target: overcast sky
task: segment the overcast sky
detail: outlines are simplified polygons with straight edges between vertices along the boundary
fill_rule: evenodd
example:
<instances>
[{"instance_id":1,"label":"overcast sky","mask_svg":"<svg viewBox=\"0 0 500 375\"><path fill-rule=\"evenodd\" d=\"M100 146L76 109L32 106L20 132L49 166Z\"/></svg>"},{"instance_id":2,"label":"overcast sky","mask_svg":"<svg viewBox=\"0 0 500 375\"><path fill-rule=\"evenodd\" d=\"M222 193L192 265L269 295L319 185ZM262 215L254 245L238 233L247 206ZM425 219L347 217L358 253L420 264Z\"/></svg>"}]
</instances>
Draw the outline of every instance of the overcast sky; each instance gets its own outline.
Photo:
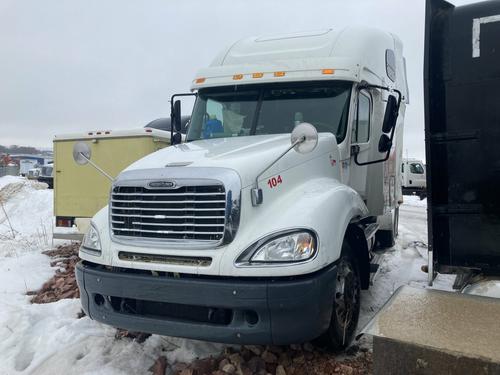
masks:
<instances>
[{"instance_id":1,"label":"overcast sky","mask_svg":"<svg viewBox=\"0 0 500 375\"><path fill-rule=\"evenodd\" d=\"M406 112L404 149L410 157L424 158L424 128L422 84L424 19L424 1L380 0L279 1L241 0L126 1L80 0L69 1L49 0L0 0L0 144L51 146L53 135L96 129L112 129L142 127L151 120L169 115L168 99L174 93L187 91L197 69L208 65L219 50L243 37L254 35L341 27L358 24L373 26L393 32L402 39L407 63L411 103ZM463 0L453 2L458 5L472 1Z\"/></svg>"}]
</instances>

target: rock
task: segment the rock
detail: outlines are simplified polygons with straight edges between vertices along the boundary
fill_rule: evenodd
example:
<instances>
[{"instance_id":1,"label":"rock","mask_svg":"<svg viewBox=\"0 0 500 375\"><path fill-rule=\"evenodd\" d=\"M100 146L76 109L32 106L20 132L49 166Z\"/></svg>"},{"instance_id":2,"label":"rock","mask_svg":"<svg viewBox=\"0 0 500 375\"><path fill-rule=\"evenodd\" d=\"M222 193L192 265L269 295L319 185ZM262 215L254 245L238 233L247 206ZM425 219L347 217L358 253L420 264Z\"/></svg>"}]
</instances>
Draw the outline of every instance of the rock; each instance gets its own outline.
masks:
<instances>
[{"instance_id":1,"label":"rock","mask_svg":"<svg viewBox=\"0 0 500 375\"><path fill-rule=\"evenodd\" d=\"M215 360L212 358L203 358L205 359L200 359L196 360L192 363L191 367L194 371L195 374L208 374L217 369L217 365Z\"/></svg>"},{"instance_id":2,"label":"rock","mask_svg":"<svg viewBox=\"0 0 500 375\"><path fill-rule=\"evenodd\" d=\"M243 360L238 352L233 354L232 353L229 357L230 362L236 366L236 367L240 366Z\"/></svg>"},{"instance_id":3,"label":"rock","mask_svg":"<svg viewBox=\"0 0 500 375\"><path fill-rule=\"evenodd\" d=\"M189 368L185 368L187 369L183 369L178 375L193 375L193 370Z\"/></svg>"},{"instance_id":4,"label":"rock","mask_svg":"<svg viewBox=\"0 0 500 375\"><path fill-rule=\"evenodd\" d=\"M271 352L278 355L284 352L283 348L279 346L274 346L274 345L272 346L268 346L266 349Z\"/></svg>"},{"instance_id":5,"label":"rock","mask_svg":"<svg viewBox=\"0 0 500 375\"><path fill-rule=\"evenodd\" d=\"M305 357L303 355L299 355L301 356L298 356L294 358L293 357L293 362L297 364L304 364L305 362Z\"/></svg>"},{"instance_id":6,"label":"rock","mask_svg":"<svg viewBox=\"0 0 500 375\"><path fill-rule=\"evenodd\" d=\"M254 354L258 356L260 356L262 352L261 348L257 347L259 346L252 345L248 345L244 347L246 348Z\"/></svg>"},{"instance_id":7,"label":"rock","mask_svg":"<svg viewBox=\"0 0 500 375\"><path fill-rule=\"evenodd\" d=\"M286 367L291 365L292 363L292 361L288 353L287 352L283 352L285 353L280 354L278 361L278 363Z\"/></svg>"},{"instance_id":8,"label":"rock","mask_svg":"<svg viewBox=\"0 0 500 375\"><path fill-rule=\"evenodd\" d=\"M282 365L278 365L276 369L276 370L275 374L278 375L286 375L286 372L283 366Z\"/></svg>"},{"instance_id":9,"label":"rock","mask_svg":"<svg viewBox=\"0 0 500 375\"><path fill-rule=\"evenodd\" d=\"M184 370L188 368L188 365L185 363L181 362L177 362L172 366L173 368L174 373L179 373Z\"/></svg>"},{"instance_id":10,"label":"rock","mask_svg":"<svg viewBox=\"0 0 500 375\"><path fill-rule=\"evenodd\" d=\"M306 361L310 361L314 359L314 357L315 357L313 352L307 352L304 354Z\"/></svg>"},{"instance_id":11,"label":"rock","mask_svg":"<svg viewBox=\"0 0 500 375\"><path fill-rule=\"evenodd\" d=\"M156 360L153 365L149 368L149 371L153 373L153 375L165 375L166 370L167 366L167 361L165 356L161 356L156 359Z\"/></svg>"},{"instance_id":12,"label":"rock","mask_svg":"<svg viewBox=\"0 0 500 375\"><path fill-rule=\"evenodd\" d=\"M290 347L292 350L299 351L301 350L301 345L297 344L291 344Z\"/></svg>"},{"instance_id":13,"label":"rock","mask_svg":"<svg viewBox=\"0 0 500 375\"><path fill-rule=\"evenodd\" d=\"M223 360L219 362L219 367L218 365L219 370L222 370L224 366L227 366L225 365L230 364L229 360L226 358L223 359Z\"/></svg>"},{"instance_id":14,"label":"rock","mask_svg":"<svg viewBox=\"0 0 500 375\"><path fill-rule=\"evenodd\" d=\"M304 350L309 352L313 352L314 350L314 346L310 343L308 342L304 344L303 347Z\"/></svg>"},{"instance_id":15,"label":"rock","mask_svg":"<svg viewBox=\"0 0 500 375\"><path fill-rule=\"evenodd\" d=\"M236 368L233 364L229 363L225 365L224 365L222 369L223 372L227 374L234 374L236 372Z\"/></svg>"},{"instance_id":16,"label":"rock","mask_svg":"<svg viewBox=\"0 0 500 375\"><path fill-rule=\"evenodd\" d=\"M261 358L267 363L277 363L277 356L273 353L267 350L262 353Z\"/></svg>"},{"instance_id":17,"label":"rock","mask_svg":"<svg viewBox=\"0 0 500 375\"><path fill-rule=\"evenodd\" d=\"M354 368L348 365L345 364L341 364L339 365L341 373L344 375L350 375L354 374Z\"/></svg>"},{"instance_id":18,"label":"rock","mask_svg":"<svg viewBox=\"0 0 500 375\"><path fill-rule=\"evenodd\" d=\"M252 372L253 373L257 373L261 370L265 369L265 361L260 357L255 356L251 358L246 364L248 367Z\"/></svg>"}]
</instances>

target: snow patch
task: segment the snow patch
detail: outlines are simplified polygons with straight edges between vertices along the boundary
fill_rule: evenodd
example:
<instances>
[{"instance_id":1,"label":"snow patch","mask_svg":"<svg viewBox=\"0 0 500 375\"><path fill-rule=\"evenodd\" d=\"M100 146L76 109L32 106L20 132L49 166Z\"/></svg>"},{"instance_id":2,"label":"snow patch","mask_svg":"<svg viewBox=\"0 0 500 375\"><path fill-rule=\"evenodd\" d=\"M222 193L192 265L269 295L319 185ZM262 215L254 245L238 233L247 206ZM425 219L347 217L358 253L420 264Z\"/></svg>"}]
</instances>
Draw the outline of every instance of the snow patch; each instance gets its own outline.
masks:
<instances>
[{"instance_id":1,"label":"snow patch","mask_svg":"<svg viewBox=\"0 0 500 375\"><path fill-rule=\"evenodd\" d=\"M0 257L19 255L33 250L48 249L51 243L53 222L53 190L46 189L47 185L43 184L20 177L8 176L2 176L0 182Z\"/></svg>"}]
</instances>

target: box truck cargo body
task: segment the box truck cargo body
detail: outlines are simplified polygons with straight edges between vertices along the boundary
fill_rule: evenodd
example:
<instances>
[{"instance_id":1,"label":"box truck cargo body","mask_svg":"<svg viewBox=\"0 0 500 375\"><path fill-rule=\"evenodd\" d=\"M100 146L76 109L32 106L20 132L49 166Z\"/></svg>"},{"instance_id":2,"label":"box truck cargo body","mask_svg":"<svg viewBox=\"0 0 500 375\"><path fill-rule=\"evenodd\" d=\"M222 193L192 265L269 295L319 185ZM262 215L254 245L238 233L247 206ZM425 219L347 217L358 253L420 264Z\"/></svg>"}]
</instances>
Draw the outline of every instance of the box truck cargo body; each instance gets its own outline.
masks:
<instances>
[{"instance_id":1,"label":"box truck cargo body","mask_svg":"<svg viewBox=\"0 0 500 375\"><path fill-rule=\"evenodd\" d=\"M83 142L89 145L93 159L110 175L116 176L124 169L135 161L170 144L170 132L146 128L118 131L93 131L77 134L59 135L54 137L54 214L56 218L56 227L70 227L74 225L81 226L75 235L75 239L81 238L86 230L91 217L108 203L111 182L90 166L80 166L74 163L72 155L75 143ZM69 235L55 229L54 238L61 237L65 238Z\"/></svg>"}]
</instances>

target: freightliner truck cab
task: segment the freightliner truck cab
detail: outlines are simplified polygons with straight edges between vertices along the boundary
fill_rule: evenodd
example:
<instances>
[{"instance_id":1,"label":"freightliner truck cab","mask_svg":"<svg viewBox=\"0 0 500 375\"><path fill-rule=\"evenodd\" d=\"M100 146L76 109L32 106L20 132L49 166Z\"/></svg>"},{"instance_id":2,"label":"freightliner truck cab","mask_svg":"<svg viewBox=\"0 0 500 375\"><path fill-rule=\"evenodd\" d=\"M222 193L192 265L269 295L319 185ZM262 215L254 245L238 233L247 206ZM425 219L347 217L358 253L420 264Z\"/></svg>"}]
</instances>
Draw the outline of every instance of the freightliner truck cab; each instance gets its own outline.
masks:
<instances>
[{"instance_id":1,"label":"freightliner truck cab","mask_svg":"<svg viewBox=\"0 0 500 375\"><path fill-rule=\"evenodd\" d=\"M109 205L96 214L81 247L77 275L84 311L93 319L119 328L220 342L286 344L320 338L333 348L347 347L356 329L360 306L360 289L369 288L372 248L377 240L383 246L392 246L397 232L398 206L401 200L400 170L404 113L408 97L401 41L392 34L367 27L245 38L220 53L208 68L200 70L192 82L192 93L197 96L185 142L160 150L132 164L114 179L110 193ZM180 101L172 100L172 119L176 127L180 120ZM83 144L74 157L85 162L90 158Z\"/></svg>"}]
</instances>

